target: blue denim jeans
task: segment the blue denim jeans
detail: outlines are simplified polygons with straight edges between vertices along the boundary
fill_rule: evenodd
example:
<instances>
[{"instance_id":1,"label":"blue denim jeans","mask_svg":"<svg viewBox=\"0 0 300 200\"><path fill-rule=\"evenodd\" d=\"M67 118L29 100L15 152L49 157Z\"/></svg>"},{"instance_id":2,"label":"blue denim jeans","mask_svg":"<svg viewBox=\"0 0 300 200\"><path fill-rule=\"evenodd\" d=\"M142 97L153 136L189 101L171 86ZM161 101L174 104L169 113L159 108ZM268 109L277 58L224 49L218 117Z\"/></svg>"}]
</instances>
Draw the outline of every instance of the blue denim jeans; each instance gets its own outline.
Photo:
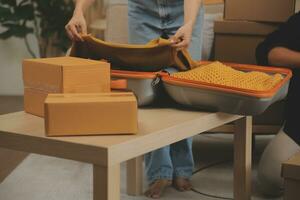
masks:
<instances>
[{"instance_id":1,"label":"blue denim jeans","mask_svg":"<svg viewBox=\"0 0 300 200\"><path fill-rule=\"evenodd\" d=\"M151 40L162 36L167 37L174 35L179 28L183 25L184 19L184 0L128 0L129 34L129 43L138 44L144 44ZM175 177L180 177L189 178L191 177L194 166L192 151L192 138L189 138L146 154L145 157L146 172L148 181L150 184L158 179L167 179L171 180ZM194 27L191 44L190 43L189 51L194 60L201 60L202 29L204 18L204 8L201 6L197 19L197 21Z\"/></svg>"},{"instance_id":2,"label":"blue denim jeans","mask_svg":"<svg viewBox=\"0 0 300 200\"><path fill-rule=\"evenodd\" d=\"M175 34L178 29L183 25L184 19L184 12L183 8L184 0L128 0L128 12L129 42L133 44L144 44L163 35L171 36ZM189 49L190 53L195 60L200 60L202 51L202 30L204 19L204 7L202 6L199 12L197 20L195 24L192 36L192 40Z\"/></svg>"}]
</instances>

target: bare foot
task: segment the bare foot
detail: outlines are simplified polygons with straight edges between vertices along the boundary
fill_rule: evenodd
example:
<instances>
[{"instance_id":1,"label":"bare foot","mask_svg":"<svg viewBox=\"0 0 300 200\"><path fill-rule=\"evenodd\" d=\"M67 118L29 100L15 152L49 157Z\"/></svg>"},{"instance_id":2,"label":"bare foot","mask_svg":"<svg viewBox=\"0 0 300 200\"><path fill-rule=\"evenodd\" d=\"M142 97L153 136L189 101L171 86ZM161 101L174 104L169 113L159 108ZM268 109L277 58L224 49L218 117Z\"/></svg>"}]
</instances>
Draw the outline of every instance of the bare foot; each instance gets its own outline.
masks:
<instances>
[{"instance_id":1,"label":"bare foot","mask_svg":"<svg viewBox=\"0 0 300 200\"><path fill-rule=\"evenodd\" d=\"M184 191L190 191L192 189L192 185L189 179L181 177L176 177L174 181L173 182L173 186L178 190L183 192Z\"/></svg>"},{"instance_id":2,"label":"bare foot","mask_svg":"<svg viewBox=\"0 0 300 200\"><path fill-rule=\"evenodd\" d=\"M171 185L171 181L169 180L164 179L160 179L158 180L157 180L150 185L149 189L145 192L145 196L149 197L150 198L156 199L160 198L165 188Z\"/></svg>"}]
</instances>

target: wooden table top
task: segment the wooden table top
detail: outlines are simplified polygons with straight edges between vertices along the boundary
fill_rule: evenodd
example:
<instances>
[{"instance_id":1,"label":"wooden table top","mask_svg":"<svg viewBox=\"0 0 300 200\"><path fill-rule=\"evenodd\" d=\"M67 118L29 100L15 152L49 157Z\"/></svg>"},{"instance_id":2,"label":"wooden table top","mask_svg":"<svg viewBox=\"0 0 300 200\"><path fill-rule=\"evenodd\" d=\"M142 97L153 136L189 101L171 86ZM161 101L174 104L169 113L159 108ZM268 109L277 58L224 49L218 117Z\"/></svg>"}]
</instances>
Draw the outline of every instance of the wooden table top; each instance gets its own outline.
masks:
<instances>
[{"instance_id":1,"label":"wooden table top","mask_svg":"<svg viewBox=\"0 0 300 200\"><path fill-rule=\"evenodd\" d=\"M121 162L135 157L151 151L169 144L173 143L238 119L242 118L243 116L220 113L214 113L173 109L167 108L157 108L153 109L139 109L138 116L139 133L136 135L110 135L88 136L45 137L44 122L43 118L38 117L22 112L11 113L0 116L0 147L35 153L72 159L92 163L109 164ZM94 154L103 155L101 159L93 158Z\"/></svg>"}]
</instances>

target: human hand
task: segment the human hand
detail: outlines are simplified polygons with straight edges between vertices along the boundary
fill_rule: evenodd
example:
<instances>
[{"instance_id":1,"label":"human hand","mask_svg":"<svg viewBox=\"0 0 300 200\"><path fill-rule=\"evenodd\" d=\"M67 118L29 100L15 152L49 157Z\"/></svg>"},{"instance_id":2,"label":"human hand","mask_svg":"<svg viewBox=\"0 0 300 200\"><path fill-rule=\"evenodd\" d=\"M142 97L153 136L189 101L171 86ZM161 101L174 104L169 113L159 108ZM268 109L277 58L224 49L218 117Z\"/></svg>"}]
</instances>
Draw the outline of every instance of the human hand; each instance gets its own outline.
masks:
<instances>
[{"instance_id":1,"label":"human hand","mask_svg":"<svg viewBox=\"0 0 300 200\"><path fill-rule=\"evenodd\" d=\"M71 19L65 27L67 33L69 37L72 41L83 41L83 40L80 34L87 34L87 27L85 19L82 12L78 12L80 13L74 13L73 17Z\"/></svg>"},{"instance_id":2,"label":"human hand","mask_svg":"<svg viewBox=\"0 0 300 200\"><path fill-rule=\"evenodd\" d=\"M175 34L175 35L170 38L172 43L172 46L178 50L180 50L184 48L188 48L188 47L190 44L192 36L193 26L191 23L186 23L186 24L179 28Z\"/></svg>"}]
</instances>

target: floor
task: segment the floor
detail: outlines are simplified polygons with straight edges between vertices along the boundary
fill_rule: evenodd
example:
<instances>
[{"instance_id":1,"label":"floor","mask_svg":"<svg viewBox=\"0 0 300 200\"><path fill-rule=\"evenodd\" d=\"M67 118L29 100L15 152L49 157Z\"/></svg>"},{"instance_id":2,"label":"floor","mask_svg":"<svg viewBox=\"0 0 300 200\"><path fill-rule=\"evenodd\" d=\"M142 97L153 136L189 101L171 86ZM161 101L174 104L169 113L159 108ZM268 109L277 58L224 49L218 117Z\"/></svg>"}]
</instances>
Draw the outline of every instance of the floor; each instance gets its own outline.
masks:
<instances>
[{"instance_id":1,"label":"floor","mask_svg":"<svg viewBox=\"0 0 300 200\"><path fill-rule=\"evenodd\" d=\"M92 169L91 165L73 161L31 154L0 184L0 200L55 200L59 199L68 200L87 200L92 199ZM232 157L233 153L232 140L232 135L228 134L203 134L194 138L194 156L196 165L194 174L192 180L194 187L193 191L183 193L179 192L172 188L168 188L161 200L177 200L190 199L205 200L232 199L232 183L233 179L232 170ZM256 167L261 153L272 136L257 136L254 156L253 179L253 194L252 199L257 200L261 200L265 199L255 186L256 174ZM22 98L8 98L0 97L0 113L5 113L22 109ZM140 200L148 198L142 196L138 197L132 197L125 194L126 186L125 165L122 165L121 181L122 179L121 194L121 200Z\"/></svg>"}]
</instances>

